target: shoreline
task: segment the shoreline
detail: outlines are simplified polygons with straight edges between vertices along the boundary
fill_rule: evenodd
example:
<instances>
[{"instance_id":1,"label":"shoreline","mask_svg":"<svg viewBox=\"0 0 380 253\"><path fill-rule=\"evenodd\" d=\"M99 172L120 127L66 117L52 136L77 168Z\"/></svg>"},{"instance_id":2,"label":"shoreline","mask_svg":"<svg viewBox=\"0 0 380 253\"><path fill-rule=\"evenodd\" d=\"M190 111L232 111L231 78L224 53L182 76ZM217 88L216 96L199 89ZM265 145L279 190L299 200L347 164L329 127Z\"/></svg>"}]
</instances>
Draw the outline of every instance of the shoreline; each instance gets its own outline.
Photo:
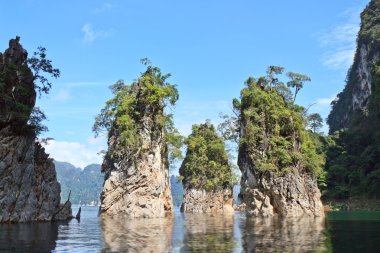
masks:
<instances>
[{"instance_id":1,"label":"shoreline","mask_svg":"<svg viewBox=\"0 0 380 253\"><path fill-rule=\"evenodd\" d=\"M360 197L356 196L358 197L351 197L347 199L326 199L322 200L324 207L325 212L336 211L380 211L380 199L364 197Z\"/></svg>"}]
</instances>

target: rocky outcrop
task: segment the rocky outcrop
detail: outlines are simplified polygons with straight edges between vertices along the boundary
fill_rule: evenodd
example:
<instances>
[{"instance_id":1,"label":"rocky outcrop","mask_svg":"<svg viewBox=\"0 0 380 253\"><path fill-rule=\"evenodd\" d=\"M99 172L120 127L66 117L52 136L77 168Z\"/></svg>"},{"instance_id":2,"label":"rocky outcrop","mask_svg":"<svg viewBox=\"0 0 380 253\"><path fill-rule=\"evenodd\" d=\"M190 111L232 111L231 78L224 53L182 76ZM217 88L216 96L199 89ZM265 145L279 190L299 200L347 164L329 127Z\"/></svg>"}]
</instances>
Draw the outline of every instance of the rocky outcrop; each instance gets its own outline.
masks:
<instances>
[{"instance_id":1,"label":"rocky outcrop","mask_svg":"<svg viewBox=\"0 0 380 253\"><path fill-rule=\"evenodd\" d=\"M63 220L71 217L71 207L69 203L64 206L60 206L60 185L57 180L54 164L45 152L43 147L36 141L36 136L33 127L28 125L28 120L36 99L36 92L34 91L33 74L26 64L27 54L19 43L19 38L10 40L9 47L0 57L0 69L1 77L0 103L1 107L0 116L0 222L15 222L38 221Z\"/></svg>"},{"instance_id":2,"label":"rocky outcrop","mask_svg":"<svg viewBox=\"0 0 380 253\"><path fill-rule=\"evenodd\" d=\"M181 208L181 212L196 213L234 213L233 202L233 198L232 193L229 189L221 190L207 191L204 189L198 189L192 188L190 189L184 189L184 195L183 202Z\"/></svg>"},{"instance_id":3,"label":"rocky outcrop","mask_svg":"<svg viewBox=\"0 0 380 253\"><path fill-rule=\"evenodd\" d=\"M123 214L132 218L145 218L164 217L166 213L171 213L173 210L173 204L170 187L168 170L166 166L166 160L163 154L165 149L163 145L162 137L152 142L149 140L151 136L147 130L145 137L145 141L143 145L150 145L150 152L145 153L132 164L127 164L122 160L105 159L103 166L105 173L105 180L101 197L101 213L109 215ZM109 139L109 150L115 149L115 144L118 140L118 136L111 136Z\"/></svg>"},{"instance_id":4,"label":"rocky outcrop","mask_svg":"<svg viewBox=\"0 0 380 253\"><path fill-rule=\"evenodd\" d=\"M321 200L321 194L316 181L312 175L305 173L300 173L296 168L290 173L279 176L274 173L268 172L256 172L251 162L239 156L239 165L242 170L241 187L241 193L243 200L246 205L246 211L248 216L263 217L279 216L286 217L314 216L319 217L324 216L323 206Z\"/></svg>"},{"instance_id":5,"label":"rocky outcrop","mask_svg":"<svg viewBox=\"0 0 380 253\"><path fill-rule=\"evenodd\" d=\"M146 99L143 94L144 84L135 84L129 90L136 101L140 103L137 107L139 111L135 113L139 116L134 126L138 137L138 144L129 145L123 142L123 134L119 129L116 122L108 134L108 150L102 166L102 171L105 172L105 179L101 196L101 203L100 212L104 215L123 215L130 218L155 218L162 217L173 212L173 204L170 187L167 144L165 140L165 131L163 126L156 123L157 121L156 117L163 116L163 107L156 108L157 104L141 103Z\"/></svg>"},{"instance_id":6,"label":"rocky outcrop","mask_svg":"<svg viewBox=\"0 0 380 253\"><path fill-rule=\"evenodd\" d=\"M373 66L379 59L380 42L378 39L377 31L379 27L379 18L377 14L380 9L380 0L372 0L361 15L362 21L357 41L357 48L352 67L349 69L347 77L347 83L344 89L332 103L332 110L328 118L331 134L340 129L348 128L351 121L354 117L354 113L365 111L368 109L369 99L372 92L372 73Z\"/></svg>"}]
</instances>

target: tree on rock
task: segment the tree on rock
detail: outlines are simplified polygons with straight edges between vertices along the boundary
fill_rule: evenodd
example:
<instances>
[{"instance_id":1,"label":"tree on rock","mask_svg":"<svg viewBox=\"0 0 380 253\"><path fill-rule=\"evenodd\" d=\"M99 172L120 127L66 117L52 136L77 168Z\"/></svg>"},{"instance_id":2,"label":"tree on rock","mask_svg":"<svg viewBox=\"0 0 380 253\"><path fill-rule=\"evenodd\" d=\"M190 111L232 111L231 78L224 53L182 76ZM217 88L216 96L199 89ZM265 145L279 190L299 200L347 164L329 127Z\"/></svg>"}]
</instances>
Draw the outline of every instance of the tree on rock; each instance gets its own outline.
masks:
<instances>
[{"instance_id":1,"label":"tree on rock","mask_svg":"<svg viewBox=\"0 0 380 253\"><path fill-rule=\"evenodd\" d=\"M179 96L176 86L167 82L171 74L162 74L159 68L149 65L149 61L144 60L143 64L148 66L138 79L128 86L121 80L110 87L114 97L106 102L105 106L95 120L93 130L97 136L103 131L108 132L108 150L105 154L102 170L106 172L104 186L101 198L101 212L109 214L126 213L132 217L162 217L165 211L172 211L173 205L170 193L169 172L169 162L181 157L180 149L183 139L173 125L172 115L167 112L169 106L174 106ZM114 195L115 191L123 192L122 197Z\"/></svg>"},{"instance_id":2,"label":"tree on rock","mask_svg":"<svg viewBox=\"0 0 380 253\"><path fill-rule=\"evenodd\" d=\"M237 139L239 147L238 164L242 172L241 187L243 199L247 205L248 215L263 216L278 214L285 216L295 216L303 214L322 215L322 205L320 199L320 193L316 183L318 178L322 179L324 175L323 167L325 158L317 152L309 131L306 130L307 120L304 116L304 108L294 104L295 97L303 86L303 82L310 79L306 76L291 72L286 75L290 78L287 82L281 81L277 74L282 74L283 69L271 66L267 72L267 76L257 78L249 77L246 82L246 87L242 89L240 99L234 99L233 103L236 120L236 124L223 124L227 126L236 125L235 137L229 139ZM295 88L293 95L289 88ZM290 196L295 202L288 201ZM232 131L228 129L228 137ZM283 84L287 83L288 88Z\"/></svg>"},{"instance_id":3,"label":"tree on rock","mask_svg":"<svg viewBox=\"0 0 380 253\"><path fill-rule=\"evenodd\" d=\"M209 122L192 126L192 132L185 142L187 146L187 150L185 158L179 170L185 190L184 199L182 206L182 210L186 212L225 212L232 210L232 189L234 182L234 176L232 172L232 168L228 160L228 156L225 147L223 138L217 134L215 127Z\"/></svg>"}]
</instances>

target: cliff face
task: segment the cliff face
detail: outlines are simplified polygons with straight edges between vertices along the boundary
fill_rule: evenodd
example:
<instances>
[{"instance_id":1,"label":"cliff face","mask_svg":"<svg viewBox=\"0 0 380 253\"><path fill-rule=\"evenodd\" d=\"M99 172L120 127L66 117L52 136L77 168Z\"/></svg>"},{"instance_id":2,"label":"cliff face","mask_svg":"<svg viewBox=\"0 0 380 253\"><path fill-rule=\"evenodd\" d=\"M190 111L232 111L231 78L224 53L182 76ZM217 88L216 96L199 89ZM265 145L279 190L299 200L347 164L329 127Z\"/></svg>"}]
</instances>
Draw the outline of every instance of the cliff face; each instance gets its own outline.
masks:
<instances>
[{"instance_id":1,"label":"cliff face","mask_svg":"<svg viewBox=\"0 0 380 253\"><path fill-rule=\"evenodd\" d=\"M138 136L137 144L129 146L123 142L123 135L120 131L121 126L115 123L109 134L107 155L105 157L102 167L105 174L105 179L101 196L101 206L100 210L102 214L111 215L122 214L131 218L152 218L163 217L167 214L173 212L173 204L170 187L168 163L168 156L167 145L165 141L165 131L163 126L156 123L156 118L163 114L163 107L158 108L154 105L148 103L143 105L138 103L144 100L143 90L146 88L142 85L136 83L130 90L128 87L128 95L134 96L136 103L140 105L135 107L140 111L133 126L136 132L132 136ZM130 152L128 156L128 151L137 148L137 151Z\"/></svg>"},{"instance_id":2,"label":"cliff face","mask_svg":"<svg viewBox=\"0 0 380 253\"><path fill-rule=\"evenodd\" d=\"M0 86L1 90L0 103L1 107L0 116L0 222L16 222L60 220L71 218L71 206L69 202L65 207L60 207L60 185L57 181L55 168L53 163L39 143L35 142L36 136L32 127L27 124L36 99L36 94L34 90L34 76L26 64L27 54L19 43L19 37L10 41L9 47L0 58Z\"/></svg>"},{"instance_id":3,"label":"cliff face","mask_svg":"<svg viewBox=\"0 0 380 253\"><path fill-rule=\"evenodd\" d=\"M192 132L186 140L187 148L186 156L179 170L182 179L184 190L184 196L181 208L181 212L200 213L228 213L233 212L233 198L232 194L233 180L233 176L231 167L228 161L228 157L223 140L217 133L215 128L211 123L207 122L205 124L195 125L192 126Z\"/></svg>"},{"instance_id":4,"label":"cliff face","mask_svg":"<svg viewBox=\"0 0 380 253\"><path fill-rule=\"evenodd\" d=\"M183 202L181 206L181 212L196 213L234 213L232 192L228 189L224 190L207 191L203 189L186 189L185 187Z\"/></svg>"},{"instance_id":5,"label":"cliff face","mask_svg":"<svg viewBox=\"0 0 380 253\"><path fill-rule=\"evenodd\" d=\"M246 210L248 215L253 216L267 217L277 215L285 217L314 216L324 216L323 206L321 200L321 194L314 177L307 173L301 173L296 169L281 176L271 172L261 172L256 170L254 165L243 152L239 152L239 166L242 172L241 183L241 194L243 197L243 201L246 205Z\"/></svg>"},{"instance_id":6,"label":"cliff face","mask_svg":"<svg viewBox=\"0 0 380 253\"><path fill-rule=\"evenodd\" d=\"M124 214L130 217L137 218L144 217L142 218L164 217L166 212L173 212L173 205L170 187L168 170L166 166L165 149L162 138L160 137L153 139L150 133L151 127L147 127L141 134L143 141L142 145L149 148L149 152L144 153L132 163L127 164L121 159L116 160L112 159L105 159L103 166L105 173L105 180L101 197L101 212L109 215ZM111 152L117 147L118 135L111 135L108 142L109 148Z\"/></svg>"},{"instance_id":7,"label":"cliff face","mask_svg":"<svg viewBox=\"0 0 380 253\"><path fill-rule=\"evenodd\" d=\"M253 216L274 216L293 217L304 216L324 216L320 198L321 194L318 188L317 181L318 176L323 176L324 157L318 153L311 138L310 132L306 130L306 121L303 115L303 109L295 104L290 90L279 82L270 82L274 78L262 77L255 79L251 77L246 82L246 86L241 92L240 100L234 99L234 109L238 117L237 121L239 133L238 165L242 173L241 182L241 194L242 200L246 205L247 214Z\"/></svg>"},{"instance_id":8,"label":"cliff face","mask_svg":"<svg viewBox=\"0 0 380 253\"><path fill-rule=\"evenodd\" d=\"M380 7L380 0L372 0L361 15L362 22L357 41L357 48L353 64L348 72L347 79L347 83L344 89L332 103L332 110L328 118L328 122L331 134L340 129L348 128L355 114L368 110L369 101L373 88L373 82L372 73L373 66L379 59L380 39L379 41L377 31L379 27L380 17L379 13Z\"/></svg>"},{"instance_id":9,"label":"cliff face","mask_svg":"<svg viewBox=\"0 0 380 253\"><path fill-rule=\"evenodd\" d=\"M348 73L347 84L334 103L328 119L331 137L334 142L329 148L327 155L328 187L327 196L341 198L346 198L351 196L360 195L380 196L380 73L380 36L379 32L380 26L380 0L372 0L361 14L361 26L357 41L357 50L354 62Z\"/></svg>"}]
</instances>

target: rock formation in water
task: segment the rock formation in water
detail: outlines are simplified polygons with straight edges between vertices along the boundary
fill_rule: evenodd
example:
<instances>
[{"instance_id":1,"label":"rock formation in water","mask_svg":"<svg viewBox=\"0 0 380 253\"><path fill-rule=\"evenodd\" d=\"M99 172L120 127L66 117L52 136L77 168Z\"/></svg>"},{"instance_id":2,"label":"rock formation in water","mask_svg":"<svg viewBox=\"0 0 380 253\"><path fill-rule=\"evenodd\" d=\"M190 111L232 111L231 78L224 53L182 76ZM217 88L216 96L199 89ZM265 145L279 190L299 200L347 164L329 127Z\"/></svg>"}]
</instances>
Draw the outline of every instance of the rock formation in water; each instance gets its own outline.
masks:
<instances>
[{"instance_id":1,"label":"rock formation in water","mask_svg":"<svg viewBox=\"0 0 380 253\"><path fill-rule=\"evenodd\" d=\"M246 206L246 213L252 216L272 216L277 215L285 217L295 217L304 215L313 216L323 216L323 207L320 199L321 195L317 183L317 177L323 175L323 156L318 154L308 132L305 128L305 119L302 114L303 109L294 103L294 96L291 92L271 71L276 70L277 74L282 73L283 68L271 66L268 70L268 76L256 79L251 77L246 81L246 86L241 92L241 100L235 99L233 104L235 112L238 117L236 122L238 133L239 143L238 164L242 173L241 182L241 197ZM298 86L302 80L308 80L306 76L290 73L291 80L287 85L292 86L296 81Z\"/></svg>"},{"instance_id":2,"label":"rock formation in water","mask_svg":"<svg viewBox=\"0 0 380 253\"><path fill-rule=\"evenodd\" d=\"M372 0L361 14L361 26L357 40L357 49L352 67L348 71L345 88L332 103L332 109L328 117L328 122L330 129L330 136L334 143L330 146L327 155L328 187L327 196L335 198L346 198L354 195L380 197L380 99L380 36L379 32L380 26L380 0Z\"/></svg>"},{"instance_id":3,"label":"rock formation in water","mask_svg":"<svg viewBox=\"0 0 380 253\"><path fill-rule=\"evenodd\" d=\"M181 212L202 213L230 213L234 211L233 206L232 185L233 187L233 176L223 141L221 137L217 135L216 131L213 125L208 123L197 125L193 125L192 133L186 141L187 145L187 151L186 156L180 168L180 174L182 178L184 189L184 196L181 208Z\"/></svg>"},{"instance_id":4,"label":"rock formation in water","mask_svg":"<svg viewBox=\"0 0 380 253\"><path fill-rule=\"evenodd\" d=\"M19 43L19 37L10 40L9 47L4 54L0 54L0 170L0 222L16 222L62 220L71 218L71 206L69 202L64 206L60 206L60 185L57 181L55 168L52 161L45 152L43 147L37 142L34 128L28 122L36 100L34 76L27 63L27 53Z\"/></svg>"},{"instance_id":5,"label":"rock formation in water","mask_svg":"<svg viewBox=\"0 0 380 253\"><path fill-rule=\"evenodd\" d=\"M164 109L167 103L174 104L178 97L175 86L164 82L168 75L162 75L158 68L149 66L139 79L131 85L126 85L122 82L118 82L112 88L116 97L107 102L106 107L97 118L94 126L95 132L98 126L106 127L110 126L108 134L108 149L102 167L105 174L105 179L101 199L101 213L107 215L121 214L131 218L148 218L163 217L167 214L173 212L173 204L170 187L169 174L169 156L172 146L169 139L176 136L169 131L173 128L170 116L165 114ZM103 120L107 112L114 113L110 122Z\"/></svg>"}]
</instances>

